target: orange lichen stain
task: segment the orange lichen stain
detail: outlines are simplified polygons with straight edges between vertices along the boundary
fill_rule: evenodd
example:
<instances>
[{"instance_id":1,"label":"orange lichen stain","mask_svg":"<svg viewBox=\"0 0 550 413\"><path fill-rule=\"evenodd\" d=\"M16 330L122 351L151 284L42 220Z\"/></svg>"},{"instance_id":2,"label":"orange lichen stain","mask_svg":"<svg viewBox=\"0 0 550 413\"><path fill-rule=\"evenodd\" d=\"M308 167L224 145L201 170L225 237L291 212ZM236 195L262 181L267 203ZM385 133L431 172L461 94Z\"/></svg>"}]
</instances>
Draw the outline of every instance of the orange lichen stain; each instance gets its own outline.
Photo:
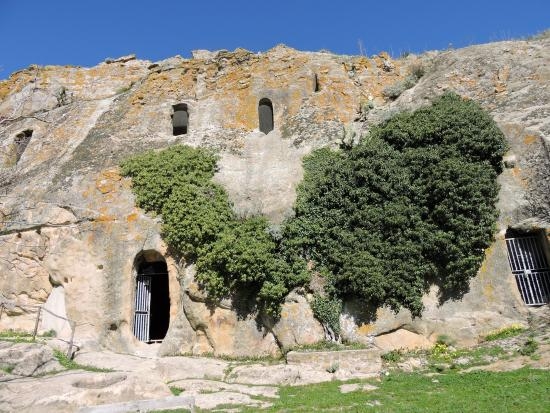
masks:
<instances>
[{"instance_id":1,"label":"orange lichen stain","mask_svg":"<svg viewBox=\"0 0 550 413\"><path fill-rule=\"evenodd\" d=\"M519 177L520 173L521 173L521 169L517 166L515 166L515 167L511 169L512 174L515 178Z\"/></svg>"},{"instance_id":2,"label":"orange lichen stain","mask_svg":"<svg viewBox=\"0 0 550 413\"><path fill-rule=\"evenodd\" d=\"M360 57L355 60L355 64L356 66L361 68L368 69L372 67L372 65L369 59L363 56L361 57Z\"/></svg>"},{"instance_id":3,"label":"orange lichen stain","mask_svg":"<svg viewBox=\"0 0 550 413\"><path fill-rule=\"evenodd\" d=\"M35 75L37 70L37 66L30 66L29 68L13 73L7 80L0 82L0 100L3 100L8 94L12 94L16 93L20 91L33 79Z\"/></svg>"},{"instance_id":4,"label":"orange lichen stain","mask_svg":"<svg viewBox=\"0 0 550 413\"><path fill-rule=\"evenodd\" d=\"M122 178L119 173L118 169L110 169L112 170L107 170L100 173L97 179L95 184L97 189L103 194L107 194L116 191L118 183Z\"/></svg>"},{"instance_id":5,"label":"orange lichen stain","mask_svg":"<svg viewBox=\"0 0 550 413\"><path fill-rule=\"evenodd\" d=\"M139 215L135 212L130 214L126 217L126 219L128 223L135 222L138 218Z\"/></svg>"},{"instance_id":6,"label":"orange lichen stain","mask_svg":"<svg viewBox=\"0 0 550 413\"><path fill-rule=\"evenodd\" d=\"M97 222L103 223L104 222L111 222L116 220L116 217L113 215L101 214L94 220Z\"/></svg>"},{"instance_id":7,"label":"orange lichen stain","mask_svg":"<svg viewBox=\"0 0 550 413\"><path fill-rule=\"evenodd\" d=\"M375 328L375 326L376 325L368 323L370 324L362 324L357 330L359 334L363 335L367 335L371 333Z\"/></svg>"},{"instance_id":8,"label":"orange lichen stain","mask_svg":"<svg viewBox=\"0 0 550 413\"><path fill-rule=\"evenodd\" d=\"M524 137L523 142L524 144L529 145L534 143L538 141L538 136L534 135L531 135L529 134Z\"/></svg>"},{"instance_id":9,"label":"orange lichen stain","mask_svg":"<svg viewBox=\"0 0 550 413\"><path fill-rule=\"evenodd\" d=\"M506 85L504 82L498 81L496 82L495 83L494 90L497 95L506 91Z\"/></svg>"}]
</instances>

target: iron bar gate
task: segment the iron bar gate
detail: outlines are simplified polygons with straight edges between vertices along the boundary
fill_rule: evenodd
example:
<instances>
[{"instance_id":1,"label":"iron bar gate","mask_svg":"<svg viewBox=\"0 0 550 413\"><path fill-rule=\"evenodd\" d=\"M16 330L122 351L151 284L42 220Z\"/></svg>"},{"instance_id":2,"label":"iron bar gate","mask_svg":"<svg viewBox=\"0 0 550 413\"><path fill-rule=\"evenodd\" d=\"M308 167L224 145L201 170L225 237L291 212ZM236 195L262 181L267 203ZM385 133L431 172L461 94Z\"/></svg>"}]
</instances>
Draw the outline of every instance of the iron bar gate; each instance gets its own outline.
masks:
<instances>
[{"instance_id":1,"label":"iron bar gate","mask_svg":"<svg viewBox=\"0 0 550 413\"><path fill-rule=\"evenodd\" d=\"M526 305L542 305L548 303L550 299L550 268L542 246L537 236L533 235L528 236L512 237L507 237L506 241L510 266L515 277L517 285L523 300Z\"/></svg>"},{"instance_id":2,"label":"iron bar gate","mask_svg":"<svg viewBox=\"0 0 550 413\"><path fill-rule=\"evenodd\" d=\"M150 320L151 292L151 281L152 277L149 275L137 275L136 280L135 312L134 321L134 334L137 339L144 342L149 342Z\"/></svg>"}]
</instances>

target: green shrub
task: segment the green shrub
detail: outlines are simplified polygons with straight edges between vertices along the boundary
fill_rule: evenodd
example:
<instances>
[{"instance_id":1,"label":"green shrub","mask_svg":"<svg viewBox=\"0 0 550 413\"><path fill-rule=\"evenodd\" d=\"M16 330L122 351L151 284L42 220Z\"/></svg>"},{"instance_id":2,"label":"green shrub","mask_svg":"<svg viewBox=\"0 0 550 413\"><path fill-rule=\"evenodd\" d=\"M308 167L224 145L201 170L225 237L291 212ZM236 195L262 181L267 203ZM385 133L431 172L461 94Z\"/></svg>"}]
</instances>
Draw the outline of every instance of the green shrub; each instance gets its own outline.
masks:
<instances>
[{"instance_id":1,"label":"green shrub","mask_svg":"<svg viewBox=\"0 0 550 413\"><path fill-rule=\"evenodd\" d=\"M165 239L172 248L187 257L196 257L198 249L216 241L220 233L228 227L234 218L233 212L226 193L222 187L210 182L199 185L189 183L180 185L172 189L161 210L163 221L162 229Z\"/></svg>"},{"instance_id":2,"label":"green shrub","mask_svg":"<svg viewBox=\"0 0 550 413\"><path fill-rule=\"evenodd\" d=\"M122 162L121 169L123 175L131 177L137 205L147 211L153 211L160 214L164 204L174 189L182 186L193 185L200 187L209 183L215 172L217 157L209 150L180 145L161 151L149 151L130 158Z\"/></svg>"},{"instance_id":3,"label":"green shrub","mask_svg":"<svg viewBox=\"0 0 550 413\"><path fill-rule=\"evenodd\" d=\"M388 352L381 355L382 360L386 362L393 363L397 363L401 361L403 357L403 351L398 349L394 350L392 350Z\"/></svg>"},{"instance_id":4,"label":"green shrub","mask_svg":"<svg viewBox=\"0 0 550 413\"><path fill-rule=\"evenodd\" d=\"M179 396L184 390L178 387L172 386L169 387L169 388L173 396Z\"/></svg>"},{"instance_id":5,"label":"green shrub","mask_svg":"<svg viewBox=\"0 0 550 413\"><path fill-rule=\"evenodd\" d=\"M410 73L402 80L396 82L383 88L382 92L383 96L389 99L393 100L398 98L404 91L413 87L425 73L425 68L421 63L417 63L410 66Z\"/></svg>"},{"instance_id":6,"label":"green shrub","mask_svg":"<svg viewBox=\"0 0 550 413\"><path fill-rule=\"evenodd\" d=\"M318 319L334 333L338 336L340 333L340 314L342 310L342 301L337 298L316 294L310 304L314 315Z\"/></svg>"},{"instance_id":7,"label":"green shrub","mask_svg":"<svg viewBox=\"0 0 550 413\"><path fill-rule=\"evenodd\" d=\"M529 337L522 347L519 351L520 354L526 356L533 356L533 355L539 347L537 342L534 337Z\"/></svg>"},{"instance_id":8,"label":"green shrub","mask_svg":"<svg viewBox=\"0 0 550 413\"><path fill-rule=\"evenodd\" d=\"M416 83L416 79L412 76L408 76L404 79L396 82L383 88L382 91L382 95L387 98L391 100L395 100L406 90L412 88Z\"/></svg>"},{"instance_id":9,"label":"green shrub","mask_svg":"<svg viewBox=\"0 0 550 413\"><path fill-rule=\"evenodd\" d=\"M131 177L137 205L145 209L163 215L162 234L174 253L196 263L198 272L196 278L213 302L239 293L239 298L251 298L259 308L272 316L278 316L281 303L291 288L305 283L309 278L304 263L301 259L287 260L280 255L278 242L268 230L268 223L264 218L236 219L224 188L212 182L217 158L210 151L183 146L175 146L159 152L151 151L126 160L122 165L122 174Z\"/></svg>"},{"instance_id":10,"label":"green shrub","mask_svg":"<svg viewBox=\"0 0 550 413\"><path fill-rule=\"evenodd\" d=\"M425 73L425 69L422 63L416 63L410 66L410 75L417 79L418 80L423 77Z\"/></svg>"},{"instance_id":11,"label":"green shrub","mask_svg":"<svg viewBox=\"0 0 550 413\"><path fill-rule=\"evenodd\" d=\"M218 299L228 295L233 292L239 291L241 295L256 297L258 306L267 313L274 316L278 314L280 304L291 288L307 281L308 274L305 270L305 264L300 267L294 268L278 254L278 246L268 231L268 222L263 218L251 218L243 221L234 221L219 233L215 241L204 246L201 250L197 262L197 279L207 290L211 298Z\"/></svg>"},{"instance_id":12,"label":"green shrub","mask_svg":"<svg viewBox=\"0 0 550 413\"><path fill-rule=\"evenodd\" d=\"M439 285L442 297L464 293L468 288L468 282L476 273L484 257L484 250L491 243L498 213L495 207L498 190L496 178L506 146L503 135L488 115L476 104L452 93L439 98L429 107L410 113L399 114L377 127L356 146L338 152L324 149L315 152L304 160L305 176L298 188L295 217L286 222L283 233L283 249L287 255L306 259L327 268L332 291L340 298L354 296L374 307L386 305L396 311L403 306L418 317L423 309L422 296L433 282Z\"/></svg>"}]
</instances>

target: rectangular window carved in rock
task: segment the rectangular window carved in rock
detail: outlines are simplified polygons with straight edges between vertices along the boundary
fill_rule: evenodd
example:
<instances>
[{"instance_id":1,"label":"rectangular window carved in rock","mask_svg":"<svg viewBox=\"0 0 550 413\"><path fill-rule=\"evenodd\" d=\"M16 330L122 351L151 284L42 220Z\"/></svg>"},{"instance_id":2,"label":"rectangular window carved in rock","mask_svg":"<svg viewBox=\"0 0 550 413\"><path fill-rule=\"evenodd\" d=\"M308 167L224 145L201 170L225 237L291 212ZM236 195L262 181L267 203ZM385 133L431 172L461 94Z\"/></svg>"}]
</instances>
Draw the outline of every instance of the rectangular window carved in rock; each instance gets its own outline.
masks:
<instances>
[{"instance_id":1,"label":"rectangular window carved in rock","mask_svg":"<svg viewBox=\"0 0 550 413\"><path fill-rule=\"evenodd\" d=\"M27 129L17 134L14 140L15 146L15 156L16 158L15 163L19 162L19 161L27 146L33 134L33 130Z\"/></svg>"},{"instance_id":2,"label":"rectangular window carved in rock","mask_svg":"<svg viewBox=\"0 0 550 413\"><path fill-rule=\"evenodd\" d=\"M183 103L179 104L173 106L174 112L172 116L173 130L173 135L176 136L184 134L187 134L188 129L189 117L188 109L187 104Z\"/></svg>"}]
</instances>

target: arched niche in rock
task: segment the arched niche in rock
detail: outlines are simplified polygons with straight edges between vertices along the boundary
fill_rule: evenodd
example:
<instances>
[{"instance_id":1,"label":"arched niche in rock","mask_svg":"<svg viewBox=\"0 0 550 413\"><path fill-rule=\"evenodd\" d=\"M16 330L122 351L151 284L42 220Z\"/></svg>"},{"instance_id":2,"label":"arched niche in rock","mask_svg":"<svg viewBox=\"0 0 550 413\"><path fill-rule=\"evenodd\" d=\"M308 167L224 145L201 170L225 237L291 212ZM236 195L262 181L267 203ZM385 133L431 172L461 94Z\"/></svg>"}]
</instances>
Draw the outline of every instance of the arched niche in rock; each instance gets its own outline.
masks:
<instances>
[{"instance_id":1,"label":"arched niche in rock","mask_svg":"<svg viewBox=\"0 0 550 413\"><path fill-rule=\"evenodd\" d=\"M259 124L259 130L264 133L267 134L274 129L273 110L273 106L271 100L267 98L262 98L259 102L258 108Z\"/></svg>"}]
</instances>

